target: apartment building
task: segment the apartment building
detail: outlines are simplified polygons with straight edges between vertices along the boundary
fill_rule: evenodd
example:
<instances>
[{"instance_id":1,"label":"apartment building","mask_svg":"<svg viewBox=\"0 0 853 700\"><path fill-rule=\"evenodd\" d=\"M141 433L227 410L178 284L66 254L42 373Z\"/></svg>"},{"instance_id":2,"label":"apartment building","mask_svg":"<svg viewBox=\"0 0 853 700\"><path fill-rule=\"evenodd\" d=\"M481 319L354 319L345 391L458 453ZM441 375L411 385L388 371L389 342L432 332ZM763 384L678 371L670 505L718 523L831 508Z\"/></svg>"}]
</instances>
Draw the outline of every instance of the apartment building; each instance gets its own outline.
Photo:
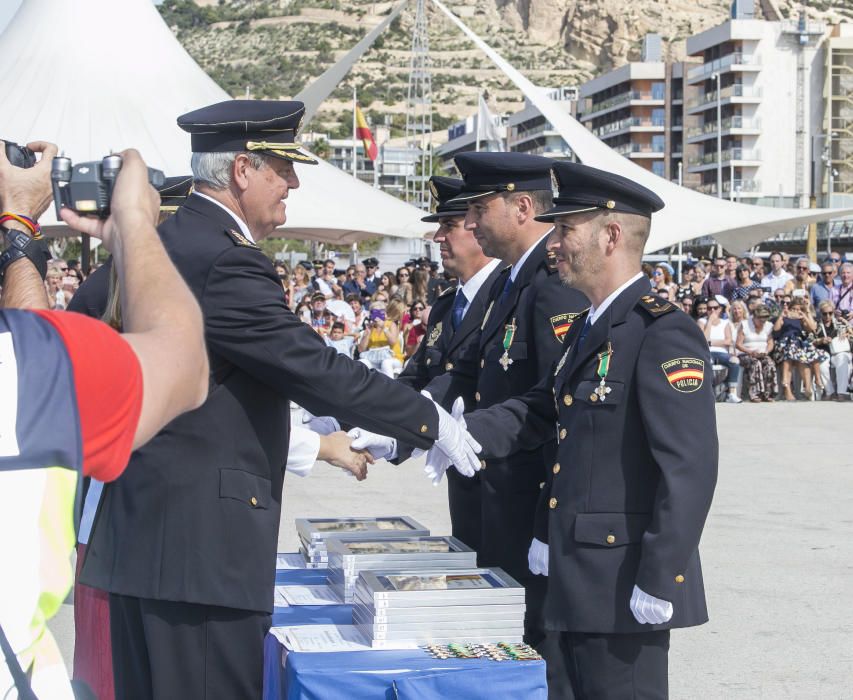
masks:
<instances>
[{"instance_id":1,"label":"apartment building","mask_svg":"<svg viewBox=\"0 0 853 700\"><path fill-rule=\"evenodd\" d=\"M841 24L834 27L827 43L826 81L824 90L825 108L823 123L823 137L826 143L820 159L816 164L816 179L819 184L819 191L824 194L823 202L826 206L839 207L853 207L853 24Z\"/></svg>"},{"instance_id":2,"label":"apartment building","mask_svg":"<svg viewBox=\"0 0 853 700\"><path fill-rule=\"evenodd\" d=\"M508 150L563 160L572 159L572 152L568 144L536 107L525 97L525 105L523 109L508 116L506 124L506 140ZM568 115L575 116L578 99L578 88L566 86L549 90L548 94Z\"/></svg>"},{"instance_id":3,"label":"apartment building","mask_svg":"<svg viewBox=\"0 0 853 700\"><path fill-rule=\"evenodd\" d=\"M686 70L685 85L698 93L686 103L688 171L699 179L698 188L705 193L755 203L785 206L807 206L812 189L812 164L822 131L823 45L826 29L822 23L805 20L768 21L752 19L752 2L736 1L732 7L735 18L687 39L687 55L701 59L701 64Z\"/></svg>"},{"instance_id":4,"label":"apartment building","mask_svg":"<svg viewBox=\"0 0 853 700\"><path fill-rule=\"evenodd\" d=\"M642 61L629 63L581 85L579 93L578 118L588 129L610 147L646 169L662 177L676 179L683 152L684 67L682 63L666 64L663 60L660 35L646 35L643 45Z\"/></svg>"}]
</instances>

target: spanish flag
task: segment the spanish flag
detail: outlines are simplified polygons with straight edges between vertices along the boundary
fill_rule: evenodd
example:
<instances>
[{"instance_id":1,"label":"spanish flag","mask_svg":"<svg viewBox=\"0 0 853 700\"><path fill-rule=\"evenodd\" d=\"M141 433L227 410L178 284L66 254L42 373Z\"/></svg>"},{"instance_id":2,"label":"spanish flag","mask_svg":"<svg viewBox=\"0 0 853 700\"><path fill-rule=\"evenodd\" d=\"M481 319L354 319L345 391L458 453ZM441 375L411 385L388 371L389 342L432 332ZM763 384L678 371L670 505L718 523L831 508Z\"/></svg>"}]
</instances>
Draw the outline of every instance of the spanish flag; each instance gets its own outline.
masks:
<instances>
[{"instance_id":1,"label":"spanish flag","mask_svg":"<svg viewBox=\"0 0 853 700\"><path fill-rule=\"evenodd\" d=\"M375 161L378 155L378 148L362 111L358 105L356 105L356 136L362 139L365 153L371 161Z\"/></svg>"}]
</instances>

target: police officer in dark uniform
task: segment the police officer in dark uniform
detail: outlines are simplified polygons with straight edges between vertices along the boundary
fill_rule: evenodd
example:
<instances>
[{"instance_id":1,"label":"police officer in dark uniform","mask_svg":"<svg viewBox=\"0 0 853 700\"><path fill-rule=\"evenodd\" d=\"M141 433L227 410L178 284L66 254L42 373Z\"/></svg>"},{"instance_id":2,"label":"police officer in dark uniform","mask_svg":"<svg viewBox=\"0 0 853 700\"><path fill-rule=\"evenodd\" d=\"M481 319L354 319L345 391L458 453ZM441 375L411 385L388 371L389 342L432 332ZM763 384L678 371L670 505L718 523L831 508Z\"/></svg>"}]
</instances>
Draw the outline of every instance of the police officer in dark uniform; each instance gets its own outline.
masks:
<instances>
[{"instance_id":1,"label":"police officer in dark uniform","mask_svg":"<svg viewBox=\"0 0 853 700\"><path fill-rule=\"evenodd\" d=\"M560 188L552 209L538 219L556 223L548 247L555 252L562 280L587 294L593 306L572 324L558 362L538 385L522 396L466 416L469 432L482 443L486 461L538 445L557 426L559 446L548 494L541 502L548 519L548 545L535 541L531 549L531 569L549 576L545 618L547 628L558 631L575 698L667 698L667 660L670 628L702 624L708 619L697 547L716 483L718 448L712 386L712 363L704 337L690 318L667 301L649 293L648 282L639 269L653 214L664 205L654 193L628 179L578 164L562 163L554 165Z\"/></svg>"},{"instance_id":2,"label":"police officer in dark uniform","mask_svg":"<svg viewBox=\"0 0 853 700\"><path fill-rule=\"evenodd\" d=\"M480 462L464 452L464 434L447 413L416 392L336 353L288 310L274 266L255 244L285 222L285 197L299 184L294 165L316 163L295 141L304 111L302 102L230 100L179 117L179 126L192 134L194 193L159 230L167 250L201 305L211 370L209 398L200 408L174 421L133 456L122 478L105 489L81 576L82 582L109 592L116 694L123 698L259 698L262 689L263 639L270 624L284 469L287 461L291 399L316 414L329 414L419 446L444 445L474 472Z\"/></svg>"},{"instance_id":3,"label":"police officer in dark uniform","mask_svg":"<svg viewBox=\"0 0 853 700\"><path fill-rule=\"evenodd\" d=\"M449 204L466 204L466 223L486 254L498 258L508 265L493 286L482 328L476 365L453 367L451 381L471 379L476 382L475 406L485 408L527 391L548 372L559 352L564 335L575 317L589 305L583 294L562 284L546 255L546 240L551 227L534 219L550 207L552 198L551 160L523 153L462 153L454 160L465 181L463 189ZM493 459L486 459L478 477L481 483L481 535L478 562L485 566L500 566L525 586L527 607L526 637L549 661L549 682L553 697L559 697L557 662L545 638L541 617L546 581L529 572L527 554L534 531L536 504L546 477L546 465L552 463L556 445L552 434L539 444Z\"/></svg>"},{"instance_id":4,"label":"police officer in dark uniform","mask_svg":"<svg viewBox=\"0 0 853 700\"><path fill-rule=\"evenodd\" d=\"M463 225L467 207L464 203L448 204L449 200L460 192L463 184L461 180L434 175L430 180L430 188L437 209L421 220L440 224L433 240L439 247L445 271L458 279L458 284L442 293L430 310L428 325L419 347L397 379L418 391L426 389L435 401L450 410L453 399L462 396L465 405L473 409L476 386L473 379L464 386L460 382L453 385L452 395L448 395L450 372L455 366L468 364L472 378L476 375L475 367L478 360L480 329L487 306L491 288L501 272L499 261L486 256L473 236ZM475 550L480 548L481 517L479 476L465 477L454 469L448 472L448 498L453 535ZM354 448L370 448L376 457L388 457L389 453L377 454L374 446L383 442L381 436L358 435ZM395 461L402 462L413 452L409 446L399 445Z\"/></svg>"}]
</instances>

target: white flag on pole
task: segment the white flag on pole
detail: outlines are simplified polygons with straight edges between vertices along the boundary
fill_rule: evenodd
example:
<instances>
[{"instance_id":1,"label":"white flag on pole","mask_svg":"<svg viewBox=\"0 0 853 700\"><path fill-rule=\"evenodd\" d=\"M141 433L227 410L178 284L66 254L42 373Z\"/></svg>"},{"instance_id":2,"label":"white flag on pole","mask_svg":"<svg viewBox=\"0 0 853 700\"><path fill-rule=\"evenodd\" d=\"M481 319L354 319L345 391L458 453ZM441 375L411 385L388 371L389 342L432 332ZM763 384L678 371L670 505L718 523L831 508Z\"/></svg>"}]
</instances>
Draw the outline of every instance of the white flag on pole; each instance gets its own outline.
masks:
<instances>
[{"instance_id":1,"label":"white flag on pole","mask_svg":"<svg viewBox=\"0 0 853 700\"><path fill-rule=\"evenodd\" d=\"M479 139L487 143L485 150L492 151L505 151L504 147L503 140L495 119L490 110L484 98L483 92L479 96L478 121L478 133Z\"/></svg>"}]
</instances>

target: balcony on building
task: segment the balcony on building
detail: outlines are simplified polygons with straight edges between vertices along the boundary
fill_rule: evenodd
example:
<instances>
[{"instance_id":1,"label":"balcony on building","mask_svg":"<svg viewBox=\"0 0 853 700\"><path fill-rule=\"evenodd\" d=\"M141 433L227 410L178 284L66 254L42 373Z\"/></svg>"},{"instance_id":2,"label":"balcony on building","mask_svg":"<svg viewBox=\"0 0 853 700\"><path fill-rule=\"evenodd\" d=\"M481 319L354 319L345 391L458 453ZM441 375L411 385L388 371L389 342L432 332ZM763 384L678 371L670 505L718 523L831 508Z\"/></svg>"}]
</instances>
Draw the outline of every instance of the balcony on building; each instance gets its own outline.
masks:
<instances>
[{"instance_id":1,"label":"balcony on building","mask_svg":"<svg viewBox=\"0 0 853 700\"><path fill-rule=\"evenodd\" d=\"M736 167L757 167L761 165L761 155L759 149L747 149L740 147L725 148L721 153L721 164L723 168ZM717 151L690 157L688 161L688 172L695 173L716 169L718 161Z\"/></svg>"},{"instance_id":2,"label":"balcony on building","mask_svg":"<svg viewBox=\"0 0 853 700\"><path fill-rule=\"evenodd\" d=\"M720 89L720 106L736 104L757 104L761 102L761 87L749 87L739 83L734 83ZM689 99L686 104L686 114L696 114L708 109L716 108L717 102L717 95L716 90L712 89Z\"/></svg>"},{"instance_id":3,"label":"balcony on building","mask_svg":"<svg viewBox=\"0 0 853 700\"><path fill-rule=\"evenodd\" d=\"M721 122L721 136L736 135L759 135L761 131L761 121L757 118L748 118L736 115L724 117ZM687 143L692 144L699 143L706 140L717 138L718 127L716 121L710 121L698 126L690 127L687 131Z\"/></svg>"}]
</instances>

